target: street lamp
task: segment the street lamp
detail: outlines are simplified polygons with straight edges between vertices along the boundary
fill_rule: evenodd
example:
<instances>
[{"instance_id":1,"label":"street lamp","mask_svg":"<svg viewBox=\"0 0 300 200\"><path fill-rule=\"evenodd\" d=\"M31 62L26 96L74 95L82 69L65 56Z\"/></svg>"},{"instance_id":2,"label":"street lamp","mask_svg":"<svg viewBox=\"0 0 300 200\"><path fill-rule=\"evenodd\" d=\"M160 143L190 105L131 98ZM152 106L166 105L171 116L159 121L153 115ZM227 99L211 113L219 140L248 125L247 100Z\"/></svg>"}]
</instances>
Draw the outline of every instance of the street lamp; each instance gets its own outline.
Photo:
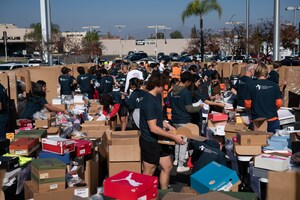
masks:
<instances>
[{"instance_id":1,"label":"street lamp","mask_svg":"<svg viewBox=\"0 0 300 200\"><path fill-rule=\"evenodd\" d=\"M97 29L101 27L98 26L85 26L81 28L84 29L89 29L89 32L92 32L92 29Z\"/></svg>"},{"instance_id":2,"label":"street lamp","mask_svg":"<svg viewBox=\"0 0 300 200\"><path fill-rule=\"evenodd\" d=\"M294 11L294 16L293 25L296 26L296 11L299 10L300 10L300 6L294 6L296 7L290 6L285 9L288 11Z\"/></svg>"},{"instance_id":3,"label":"street lamp","mask_svg":"<svg viewBox=\"0 0 300 200\"><path fill-rule=\"evenodd\" d=\"M119 33L120 43L120 52L119 53L121 59L122 57L122 50L121 35L121 29L127 27L124 25L115 25L114 27L119 29Z\"/></svg>"},{"instance_id":4,"label":"street lamp","mask_svg":"<svg viewBox=\"0 0 300 200\"><path fill-rule=\"evenodd\" d=\"M155 45L156 43L155 52L155 57L157 61L157 35L158 29L162 29L166 27L163 25L154 25L152 26L147 26L147 28L154 28L155 30L155 36L156 40Z\"/></svg>"},{"instance_id":5,"label":"street lamp","mask_svg":"<svg viewBox=\"0 0 300 200\"><path fill-rule=\"evenodd\" d=\"M292 7L294 6L290 6L285 9L288 11L294 11L294 15L293 26L296 26L296 11L299 10L300 10L300 6L296 6ZM295 48L293 48L293 57L295 54ZM299 53L300 55L300 52Z\"/></svg>"}]
</instances>

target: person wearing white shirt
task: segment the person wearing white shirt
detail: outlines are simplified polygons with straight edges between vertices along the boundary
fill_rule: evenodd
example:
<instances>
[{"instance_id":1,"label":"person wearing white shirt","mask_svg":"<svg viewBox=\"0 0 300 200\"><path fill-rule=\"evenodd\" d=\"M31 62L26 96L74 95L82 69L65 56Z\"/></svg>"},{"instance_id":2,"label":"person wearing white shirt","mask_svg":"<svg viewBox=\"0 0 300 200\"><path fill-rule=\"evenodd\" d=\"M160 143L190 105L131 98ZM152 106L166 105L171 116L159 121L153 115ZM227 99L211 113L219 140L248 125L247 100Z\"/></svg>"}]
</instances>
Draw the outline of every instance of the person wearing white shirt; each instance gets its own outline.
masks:
<instances>
[{"instance_id":1,"label":"person wearing white shirt","mask_svg":"<svg viewBox=\"0 0 300 200\"><path fill-rule=\"evenodd\" d=\"M134 77L139 79L140 80L144 80L143 75L143 73L142 72L138 70L138 65L136 63L132 63L130 67L130 71L128 73L126 77L125 89L124 92L127 92L129 87L129 81L131 78L135 78Z\"/></svg>"}]
</instances>

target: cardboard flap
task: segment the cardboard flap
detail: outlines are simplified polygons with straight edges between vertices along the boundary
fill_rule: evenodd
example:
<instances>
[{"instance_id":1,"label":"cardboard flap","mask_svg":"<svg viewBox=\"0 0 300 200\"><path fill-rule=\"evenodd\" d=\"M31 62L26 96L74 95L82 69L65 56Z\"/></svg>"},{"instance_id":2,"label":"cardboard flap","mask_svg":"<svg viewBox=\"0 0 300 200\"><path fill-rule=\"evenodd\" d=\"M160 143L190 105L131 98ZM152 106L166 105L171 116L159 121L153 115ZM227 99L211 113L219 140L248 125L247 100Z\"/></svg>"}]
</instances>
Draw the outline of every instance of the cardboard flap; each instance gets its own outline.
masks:
<instances>
[{"instance_id":1,"label":"cardboard flap","mask_svg":"<svg viewBox=\"0 0 300 200\"><path fill-rule=\"evenodd\" d=\"M229 123L225 125L225 127L224 131L227 132L233 132L237 133L238 132L242 132L246 130L247 130L247 128L244 124L238 123L235 124Z\"/></svg>"},{"instance_id":2,"label":"cardboard flap","mask_svg":"<svg viewBox=\"0 0 300 200\"><path fill-rule=\"evenodd\" d=\"M186 136L188 138L193 139L199 141L204 141L208 138L199 135L199 127L197 125L190 123L188 123L183 126L178 128L175 132L176 134Z\"/></svg>"}]
</instances>

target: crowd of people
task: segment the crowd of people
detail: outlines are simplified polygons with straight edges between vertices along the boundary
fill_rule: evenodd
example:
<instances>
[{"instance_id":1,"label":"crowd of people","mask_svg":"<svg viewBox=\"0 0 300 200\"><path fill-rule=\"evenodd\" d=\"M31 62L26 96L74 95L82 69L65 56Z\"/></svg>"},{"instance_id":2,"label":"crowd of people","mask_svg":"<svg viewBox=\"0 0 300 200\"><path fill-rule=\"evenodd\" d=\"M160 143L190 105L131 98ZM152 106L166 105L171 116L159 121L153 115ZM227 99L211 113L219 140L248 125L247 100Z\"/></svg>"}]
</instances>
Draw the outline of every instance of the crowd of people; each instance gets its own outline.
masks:
<instances>
[{"instance_id":1,"label":"crowd of people","mask_svg":"<svg viewBox=\"0 0 300 200\"><path fill-rule=\"evenodd\" d=\"M189 171L190 169L187 165L187 160L191 155L195 170L203 167L207 162L214 160L222 164L227 162L222 150L224 143L224 139L216 137L212 140L202 142L189 140L189 139L171 132L188 123L193 123L199 126L200 134L203 129L202 125L204 120L203 113L214 111L222 112L226 105L223 99L223 90L230 89L234 98L234 108L246 108L246 114L253 120L264 117L268 122L268 131L273 132L280 128L278 119L277 110L282 104L279 86L284 85L285 81L279 81L278 70L280 66L280 62L274 62L274 69L269 73L267 66L263 63L256 65L250 64L246 66L246 73L234 84L220 76L216 68L217 63L213 62L208 65L201 66L196 62L186 64L161 62L157 64L139 63L121 63L109 68L104 65L92 66L87 73L83 67L76 68L79 74L76 78L71 75L71 69L62 66L61 74L58 78L60 89L61 98L70 99L75 91L80 91L87 99L98 99L103 106L102 112L112 129L116 129L117 116L121 123L120 129L123 131L129 129L140 130L140 141L143 169L144 174L153 175L157 167L161 166L160 179L160 189L168 189L171 170L173 165L177 166L177 173ZM42 79L33 84L32 92L26 103L25 110L19 117L33 120L33 114L44 108L54 112L60 112L68 114L68 111L57 108L46 101L46 93L47 85ZM6 131L8 120L8 98L4 88L0 83L0 130L2 137ZM174 149L167 145L160 144L158 141L160 137L168 138L176 142ZM209 148L212 154L207 154L205 159L198 159ZM189 149L194 149L193 155L189 154Z\"/></svg>"}]
</instances>

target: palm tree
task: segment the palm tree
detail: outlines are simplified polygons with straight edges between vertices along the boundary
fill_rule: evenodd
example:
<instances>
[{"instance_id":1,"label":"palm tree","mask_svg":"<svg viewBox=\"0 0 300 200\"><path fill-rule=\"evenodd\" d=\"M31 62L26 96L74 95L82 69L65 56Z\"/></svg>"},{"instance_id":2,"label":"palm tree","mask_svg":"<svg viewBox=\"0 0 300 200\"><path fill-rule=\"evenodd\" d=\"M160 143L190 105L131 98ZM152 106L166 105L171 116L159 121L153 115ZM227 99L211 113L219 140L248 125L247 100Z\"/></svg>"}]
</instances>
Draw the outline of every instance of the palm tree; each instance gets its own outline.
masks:
<instances>
[{"instance_id":1,"label":"palm tree","mask_svg":"<svg viewBox=\"0 0 300 200\"><path fill-rule=\"evenodd\" d=\"M218 4L217 0L193 0L193 1L189 3L184 11L183 11L182 16L182 20L183 24L184 22L187 17L194 16L199 16L200 18L200 35L201 55L201 59L203 62L204 56L204 42L203 23L203 16L208 13L215 10L218 12L219 16L219 19L222 14L222 9L220 5Z\"/></svg>"}]
</instances>

